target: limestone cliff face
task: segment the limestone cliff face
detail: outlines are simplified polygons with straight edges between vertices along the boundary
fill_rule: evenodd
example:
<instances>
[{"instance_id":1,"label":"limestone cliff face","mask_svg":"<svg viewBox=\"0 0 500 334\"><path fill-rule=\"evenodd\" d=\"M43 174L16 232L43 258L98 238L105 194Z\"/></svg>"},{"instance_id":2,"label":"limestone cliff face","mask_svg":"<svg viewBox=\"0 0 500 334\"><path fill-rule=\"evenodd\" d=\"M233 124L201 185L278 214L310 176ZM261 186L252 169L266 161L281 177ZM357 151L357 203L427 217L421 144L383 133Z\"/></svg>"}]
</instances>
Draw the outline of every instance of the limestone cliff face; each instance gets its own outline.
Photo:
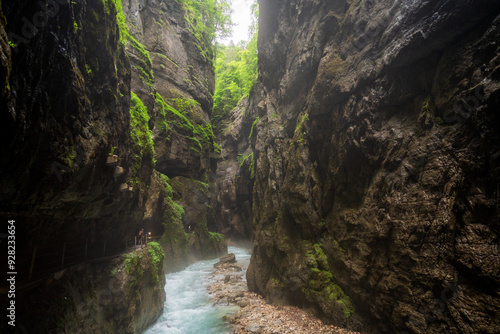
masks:
<instances>
[{"instance_id":1,"label":"limestone cliff face","mask_svg":"<svg viewBox=\"0 0 500 334\"><path fill-rule=\"evenodd\" d=\"M27 2L3 3L1 39L2 79L2 152L0 210L4 219L19 219L19 233L26 237L20 256L28 262L33 249L58 242L88 239L91 245L108 242L108 249L120 248L143 227L156 235L164 233L166 221L174 221L175 229L183 229L182 214L172 202L172 190L161 173L172 178L181 175L208 183L208 175L214 155L213 137L208 122L213 86L213 71L209 60L202 57L191 33L187 30L183 10L178 3L168 5L164 2L117 2L118 10L113 2L92 0L76 3L57 1L47 6L28 6ZM131 117L130 109L139 110L143 103L146 113ZM149 136L154 140L154 150L145 148ZM127 18L125 23L116 19L122 9ZM131 91L139 97L140 102L129 100Z\"/></svg>"},{"instance_id":2,"label":"limestone cliff face","mask_svg":"<svg viewBox=\"0 0 500 334\"><path fill-rule=\"evenodd\" d=\"M130 0L132 1L122 1L123 11L126 17L130 33L143 46L151 59L144 64L144 56L134 43L128 43L128 49L133 65L132 90L142 97L155 122L155 131L156 169L169 177L182 176L201 179L210 168L210 157L213 152L213 146L200 148L192 138L200 139L197 134L198 127L206 128L213 103L212 96L214 89L214 74L210 55L204 58L198 47L205 47L198 41L190 30L185 18L185 9L177 2ZM161 106L155 99L156 94L160 95L166 103L175 108L188 119L189 125L182 119L175 119L165 110L170 128L165 131L161 129L161 117L158 113ZM195 129L190 129L191 124Z\"/></svg>"},{"instance_id":3,"label":"limestone cliff face","mask_svg":"<svg viewBox=\"0 0 500 334\"><path fill-rule=\"evenodd\" d=\"M255 129L254 123L256 119L256 109L248 107L256 99L253 95L251 102L245 97L236 108L229 113L225 122L226 126L222 133L218 135L217 139L220 144L221 150L220 160L217 165L213 186L216 195L213 200L213 204L215 219L219 229L234 239L249 239L252 235L252 223L253 219L252 200L254 173L253 167L254 161L250 135ZM252 133L251 137L255 137L256 133Z\"/></svg>"},{"instance_id":4,"label":"limestone cliff face","mask_svg":"<svg viewBox=\"0 0 500 334\"><path fill-rule=\"evenodd\" d=\"M166 181L173 214L163 220L164 234L162 242L166 250L170 249L174 262L165 269L178 269L194 258L207 258L222 255L226 250L227 246L207 230L209 226L214 231L215 226L210 205L213 191L210 176L216 165L217 151L209 118L213 103L212 96L214 89L214 74L210 49L196 38L185 18L186 10L181 3L175 2L130 0L132 1L121 1L130 37L126 45L132 64L131 90L138 95L146 107L150 118L149 123L154 144L155 156L154 168ZM192 235L185 236L183 231L194 230Z\"/></svg>"},{"instance_id":5,"label":"limestone cliff face","mask_svg":"<svg viewBox=\"0 0 500 334\"><path fill-rule=\"evenodd\" d=\"M255 246L247 276L250 289L277 301L294 303L315 309L324 319L352 327L383 332L436 333L441 332L499 332L500 323L496 316L499 309L499 221L500 123L498 113L500 98L499 23L500 5L495 1L308 1L292 0L279 2L262 0L260 4L259 39L259 73L263 98L252 105L259 118L256 124L257 138L252 144L255 161L253 200Z\"/></svg>"},{"instance_id":6,"label":"limestone cliff face","mask_svg":"<svg viewBox=\"0 0 500 334\"><path fill-rule=\"evenodd\" d=\"M210 65L210 54L204 58L185 22L183 8L176 2L150 1L109 1L99 0L71 1L55 0L33 4L27 1L3 2L0 14L0 108L1 144L0 185L0 218L4 221L16 219L17 251L17 270L24 279L28 277L31 259L38 249L33 280L38 280L59 269L60 260L42 258L50 247L60 250L81 245L90 252L99 249L92 257L112 254L124 250L141 228L155 235L163 235L161 242L167 253L165 264L167 270L179 269L191 260L190 254L215 257L226 250L224 239L208 231L210 193L206 201L199 203L196 198L199 194L184 191L194 181L203 181L202 189L208 185L215 149L208 118L213 90L213 71ZM150 322L159 312L145 313L134 318L134 326ZM191 207L200 211L198 216L184 215ZM184 233L191 223L195 232L190 235ZM171 185L176 177L181 177L174 190Z\"/></svg>"}]
</instances>

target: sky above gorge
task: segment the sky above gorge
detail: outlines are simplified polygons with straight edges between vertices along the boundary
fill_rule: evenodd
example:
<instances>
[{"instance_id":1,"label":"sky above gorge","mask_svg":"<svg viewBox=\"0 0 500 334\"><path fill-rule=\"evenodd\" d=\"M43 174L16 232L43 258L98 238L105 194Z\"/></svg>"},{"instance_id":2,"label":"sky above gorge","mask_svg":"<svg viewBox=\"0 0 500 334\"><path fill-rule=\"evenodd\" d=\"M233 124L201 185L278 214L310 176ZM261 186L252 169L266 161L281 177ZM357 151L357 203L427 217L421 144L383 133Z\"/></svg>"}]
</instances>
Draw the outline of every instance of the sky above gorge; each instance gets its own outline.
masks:
<instances>
[{"instance_id":1,"label":"sky above gorge","mask_svg":"<svg viewBox=\"0 0 500 334\"><path fill-rule=\"evenodd\" d=\"M220 41L224 44L230 44L231 40L235 44L242 40L247 41L249 40L248 32L251 24L251 12L250 7L253 0L232 0L231 6L233 11L232 16L233 28L233 32L232 37L227 38Z\"/></svg>"}]
</instances>

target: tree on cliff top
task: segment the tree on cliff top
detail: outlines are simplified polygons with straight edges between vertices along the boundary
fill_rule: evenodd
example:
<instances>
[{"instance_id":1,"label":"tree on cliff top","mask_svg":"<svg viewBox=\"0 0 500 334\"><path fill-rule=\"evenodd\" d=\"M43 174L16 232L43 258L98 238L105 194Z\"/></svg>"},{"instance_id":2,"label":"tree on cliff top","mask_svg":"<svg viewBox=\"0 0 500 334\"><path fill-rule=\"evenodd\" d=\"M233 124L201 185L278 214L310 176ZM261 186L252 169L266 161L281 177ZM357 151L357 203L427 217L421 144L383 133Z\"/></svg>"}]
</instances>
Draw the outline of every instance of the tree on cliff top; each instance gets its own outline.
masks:
<instances>
[{"instance_id":1,"label":"tree on cliff top","mask_svg":"<svg viewBox=\"0 0 500 334\"><path fill-rule=\"evenodd\" d=\"M215 66L215 72L216 82L214 96L214 104L211 121L215 132L220 134L222 122L225 116L238 105L239 101L244 97L248 96L253 86L257 82L258 72L258 54L257 49L258 27L257 23L258 19L258 2L254 0L251 6L252 16L252 23L249 29L250 42L240 41L237 45L231 44L226 46L219 44L216 45L217 56Z\"/></svg>"},{"instance_id":2,"label":"tree on cliff top","mask_svg":"<svg viewBox=\"0 0 500 334\"><path fill-rule=\"evenodd\" d=\"M257 79L257 34L255 34L251 41L247 44L245 42L241 42L236 45L232 44L227 46L221 45L218 46L218 56L215 67L216 83L214 97L214 104L212 122L216 127L221 118L237 106L238 102L244 97L249 95L250 91Z\"/></svg>"},{"instance_id":3,"label":"tree on cliff top","mask_svg":"<svg viewBox=\"0 0 500 334\"><path fill-rule=\"evenodd\" d=\"M210 60L212 59L214 48L216 38L223 38L228 37L231 33L232 26L231 15L231 0L176 0L183 5L186 12L186 19L190 27L191 31L202 45L198 45L203 56Z\"/></svg>"}]
</instances>

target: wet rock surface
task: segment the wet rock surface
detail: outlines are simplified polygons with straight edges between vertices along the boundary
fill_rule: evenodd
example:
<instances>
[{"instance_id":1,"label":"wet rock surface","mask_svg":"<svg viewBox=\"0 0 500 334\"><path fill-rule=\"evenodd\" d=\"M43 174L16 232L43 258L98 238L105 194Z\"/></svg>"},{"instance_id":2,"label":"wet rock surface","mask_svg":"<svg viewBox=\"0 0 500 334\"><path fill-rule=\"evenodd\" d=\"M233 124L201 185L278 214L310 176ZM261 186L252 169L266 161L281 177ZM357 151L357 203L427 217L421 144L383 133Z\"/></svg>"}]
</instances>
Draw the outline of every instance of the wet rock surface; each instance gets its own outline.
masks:
<instances>
[{"instance_id":1,"label":"wet rock surface","mask_svg":"<svg viewBox=\"0 0 500 334\"><path fill-rule=\"evenodd\" d=\"M333 326L329 326L322 323L319 319L296 307L288 306L278 306L272 305L267 302L260 296L254 293L248 291L245 278L244 277L247 267L244 263L238 263L236 258L236 263L220 262L216 264L215 271L210 275L213 282L209 285L208 290L212 297L214 305L236 305L241 309L234 314L227 316L225 320L232 324L232 333L259 333L263 334L292 333L336 333L355 334L356 332Z\"/></svg>"},{"instance_id":2,"label":"wet rock surface","mask_svg":"<svg viewBox=\"0 0 500 334\"><path fill-rule=\"evenodd\" d=\"M61 250L83 244L81 254L68 254L76 262L81 262L88 242L89 259L123 252L142 228L156 237L167 234L160 242L168 255L164 270L177 270L197 259L223 254L228 250L223 237L209 233L210 207L209 171L213 166L214 150L208 116L211 110L214 78L210 55L202 56L195 37L189 30L180 2L84 0L80 1L1 2L0 15L0 121L1 127L0 218L6 221L15 218L18 237L23 243L18 247L16 268L23 280L27 279L34 250L38 251L32 280L42 279L61 266L51 256L53 247ZM143 322L150 322L161 313L156 309L151 313L147 310L133 319L141 330ZM63 321L54 317L46 317L53 329ZM177 100L177 112L166 113L167 104L173 105ZM38 304L23 316L38 312ZM191 223L193 234L184 234ZM123 313L116 312L118 323ZM193 210L186 210L180 205L190 206Z\"/></svg>"},{"instance_id":3,"label":"wet rock surface","mask_svg":"<svg viewBox=\"0 0 500 334\"><path fill-rule=\"evenodd\" d=\"M499 332L500 322L495 316L500 308L499 218L500 124L499 40L500 4L494 0L483 3L466 1L420 2L392 1L283 1L261 0L260 5L259 40L259 87L255 88L247 114L256 120L251 146L254 160L253 208L255 245L247 277L250 289L276 303L286 303L315 309L321 317L351 328L390 332L426 333Z\"/></svg>"}]
</instances>

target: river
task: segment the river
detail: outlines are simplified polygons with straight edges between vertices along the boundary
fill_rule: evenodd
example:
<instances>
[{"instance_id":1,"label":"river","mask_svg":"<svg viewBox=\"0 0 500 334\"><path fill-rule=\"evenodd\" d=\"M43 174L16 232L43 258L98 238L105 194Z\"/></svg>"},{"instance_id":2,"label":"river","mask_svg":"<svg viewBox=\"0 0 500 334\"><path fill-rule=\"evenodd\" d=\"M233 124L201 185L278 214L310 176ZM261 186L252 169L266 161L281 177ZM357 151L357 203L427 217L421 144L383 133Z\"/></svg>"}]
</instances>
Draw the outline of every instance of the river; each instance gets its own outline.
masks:
<instances>
[{"instance_id":1,"label":"river","mask_svg":"<svg viewBox=\"0 0 500 334\"><path fill-rule=\"evenodd\" d=\"M232 306L213 306L207 290L207 286L211 281L210 275L214 269L213 265L219 260L217 259L195 262L182 271L166 275L166 283L165 287L166 295L166 301L164 305L164 312L160 317L156 323L142 334L197 334L201 333L208 334L216 334L229 333L229 325L223 321L222 317L238 310L238 307ZM234 253L239 264L247 263L250 259L250 254L249 249L243 247L229 246L228 253Z\"/></svg>"}]
</instances>

